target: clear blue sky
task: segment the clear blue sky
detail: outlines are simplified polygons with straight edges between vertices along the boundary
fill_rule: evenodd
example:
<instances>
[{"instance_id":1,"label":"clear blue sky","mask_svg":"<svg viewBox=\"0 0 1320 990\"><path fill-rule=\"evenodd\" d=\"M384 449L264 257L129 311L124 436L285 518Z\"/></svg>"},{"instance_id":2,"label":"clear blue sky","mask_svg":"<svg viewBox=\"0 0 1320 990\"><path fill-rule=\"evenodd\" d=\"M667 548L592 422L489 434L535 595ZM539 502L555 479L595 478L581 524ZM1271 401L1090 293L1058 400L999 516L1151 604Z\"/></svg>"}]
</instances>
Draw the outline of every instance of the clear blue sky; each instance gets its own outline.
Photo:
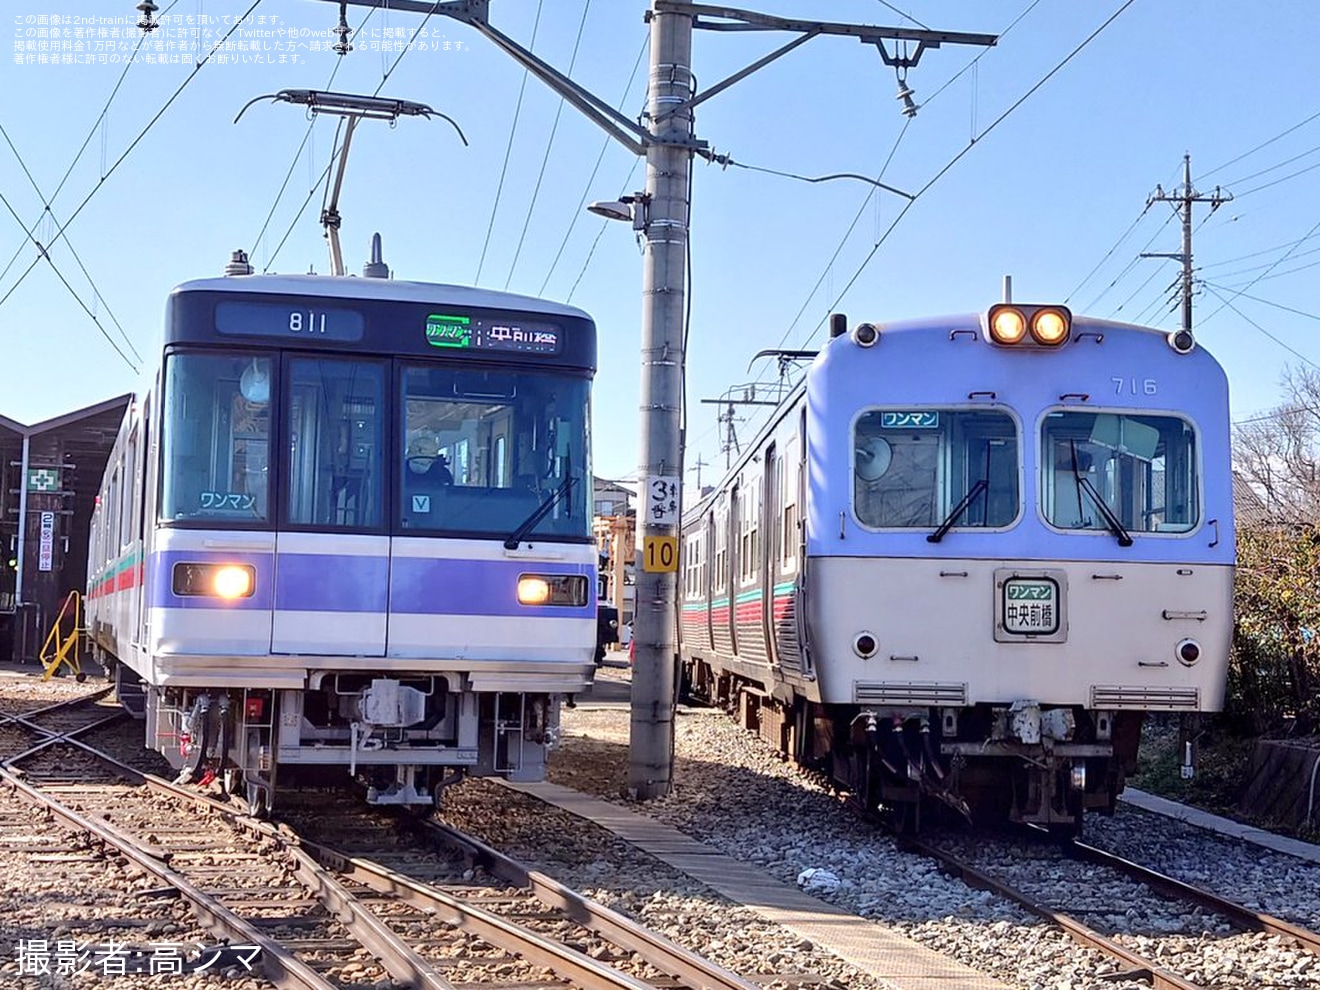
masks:
<instances>
[{"instance_id":1,"label":"clear blue sky","mask_svg":"<svg viewBox=\"0 0 1320 990\"><path fill-rule=\"evenodd\" d=\"M1320 241L1320 111L1315 94L1314 46L1320 15L1311 3L1022 0L947 2L761 0L741 6L784 15L911 27L896 7L933 30L1004 33L996 49L931 49L907 77L922 111L909 124L899 112L894 71L855 39L819 37L700 107L697 135L739 163L804 176L862 172L919 197L890 232L906 201L853 180L811 184L747 169L697 164L694 181L688 459L723 465L715 407L697 402L774 372L747 364L760 348L818 346L833 308L858 321L981 310L999 298L1005 272L1023 301L1068 302L1076 311L1173 328L1180 318L1168 292L1178 265L1136 255L1179 250L1179 227L1168 204L1145 205L1157 183L1172 191L1188 151L1199 192L1221 186L1237 197L1217 211L1196 207L1194 255L1206 287L1196 299L1199 339L1228 367L1236 419L1277 405L1284 367L1319 360L1313 266ZM250 249L260 271L327 271L317 182L332 152L333 118L309 127L301 108L260 102L232 123L249 99L287 87L364 92L385 94L427 103L457 120L471 145L465 147L445 122L364 123L355 137L341 204L346 262L359 272L374 230L397 277L468 283L571 301L596 317L601 339L594 422L596 473L625 478L637 472L641 258L631 229L586 214L578 204L643 188L642 166L533 78L473 31L440 17L425 24L427 50L396 52L423 18L350 7L356 49L343 60L327 50L338 7L314 0L259 0L246 31L306 31L292 57L242 31L175 96L202 55L253 0L161 0L163 60L114 64L137 40L132 0L14 0L5 16L12 48L1 69L0 193L43 244L82 205L63 240L18 283L37 255L18 221L0 204L0 279L0 413L29 423L136 388L138 378L74 298L75 292L129 357L119 326L149 367L158 354L164 298L175 283L219 273L233 248ZM645 101L645 0L491 0L492 23L564 71L582 84L632 117ZM789 39L783 35L698 32L693 62L700 86L712 84ZM50 15L121 18L109 25L39 23ZM87 141L47 215L27 173L50 198ZM1068 56L1115 13L1117 17L1068 61Z\"/></svg>"}]
</instances>

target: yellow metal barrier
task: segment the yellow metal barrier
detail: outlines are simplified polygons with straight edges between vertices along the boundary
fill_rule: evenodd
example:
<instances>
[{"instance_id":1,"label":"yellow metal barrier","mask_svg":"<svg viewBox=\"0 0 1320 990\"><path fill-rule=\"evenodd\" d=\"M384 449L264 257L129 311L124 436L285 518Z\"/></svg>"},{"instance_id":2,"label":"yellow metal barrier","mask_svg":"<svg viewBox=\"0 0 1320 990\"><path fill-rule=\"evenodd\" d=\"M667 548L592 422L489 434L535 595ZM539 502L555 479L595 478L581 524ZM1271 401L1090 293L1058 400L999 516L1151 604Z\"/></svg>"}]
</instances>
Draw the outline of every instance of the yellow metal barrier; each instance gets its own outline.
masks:
<instances>
[{"instance_id":1,"label":"yellow metal barrier","mask_svg":"<svg viewBox=\"0 0 1320 990\"><path fill-rule=\"evenodd\" d=\"M75 589L67 595L42 647L40 661L44 668L43 680L47 680L58 672L61 666L67 666L79 682L85 681L86 676L81 669L80 637L85 633L81 621L81 595ZM72 627L66 635L62 629L64 621L71 611Z\"/></svg>"}]
</instances>

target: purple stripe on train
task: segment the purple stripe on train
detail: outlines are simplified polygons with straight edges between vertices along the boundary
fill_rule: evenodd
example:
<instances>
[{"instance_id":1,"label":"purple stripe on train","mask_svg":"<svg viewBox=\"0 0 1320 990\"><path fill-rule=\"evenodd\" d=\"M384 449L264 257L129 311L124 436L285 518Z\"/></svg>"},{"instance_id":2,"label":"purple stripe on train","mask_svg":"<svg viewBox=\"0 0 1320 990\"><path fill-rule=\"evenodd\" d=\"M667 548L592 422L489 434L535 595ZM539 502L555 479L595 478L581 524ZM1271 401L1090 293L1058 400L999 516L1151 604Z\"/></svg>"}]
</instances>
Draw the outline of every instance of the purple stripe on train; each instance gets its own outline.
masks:
<instances>
[{"instance_id":1,"label":"purple stripe on train","mask_svg":"<svg viewBox=\"0 0 1320 990\"><path fill-rule=\"evenodd\" d=\"M149 602L152 607L259 610L384 613L388 602L394 614L508 616L595 617L595 570L591 565L519 561L482 561L436 558L398 558L393 563L382 557L299 554L273 554L202 551L169 551L150 555ZM171 586L173 566L180 562L218 562L248 564L256 569L256 588L252 597L232 600L201 596L176 597ZM588 602L582 607L520 605L516 599L518 578L523 573L580 575L587 578Z\"/></svg>"}]
</instances>

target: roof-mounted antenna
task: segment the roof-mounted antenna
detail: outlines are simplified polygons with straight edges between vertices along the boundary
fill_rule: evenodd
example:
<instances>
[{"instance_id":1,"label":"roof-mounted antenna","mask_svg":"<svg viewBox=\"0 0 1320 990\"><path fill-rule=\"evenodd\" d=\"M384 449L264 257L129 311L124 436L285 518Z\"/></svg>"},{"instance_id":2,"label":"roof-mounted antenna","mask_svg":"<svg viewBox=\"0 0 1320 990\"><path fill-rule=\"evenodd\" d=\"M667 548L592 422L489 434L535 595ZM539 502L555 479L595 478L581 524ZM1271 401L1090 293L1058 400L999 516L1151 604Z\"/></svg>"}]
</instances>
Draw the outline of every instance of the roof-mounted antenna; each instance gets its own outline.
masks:
<instances>
[{"instance_id":1,"label":"roof-mounted antenna","mask_svg":"<svg viewBox=\"0 0 1320 990\"><path fill-rule=\"evenodd\" d=\"M326 201L321 214L321 222L325 228L331 256L331 274L341 276L345 274L338 233L341 222L338 205L351 139L357 123L363 119L389 120L392 125L401 116L439 117L451 124L466 147L469 142L453 119L424 104L404 100L315 90L287 89L274 94L257 97L244 106L235 119L236 124L248 107L262 98L308 106L311 114L329 113L348 118L342 146L338 150L338 164L333 180L328 179Z\"/></svg>"},{"instance_id":2,"label":"roof-mounted antenna","mask_svg":"<svg viewBox=\"0 0 1320 990\"><path fill-rule=\"evenodd\" d=\"M363 268L363 277L387 279L390 277L390 271L387 265L383 262L381 233L377 232L373 234L371 245L371 259Z\"/></svg>"}]
</instances>

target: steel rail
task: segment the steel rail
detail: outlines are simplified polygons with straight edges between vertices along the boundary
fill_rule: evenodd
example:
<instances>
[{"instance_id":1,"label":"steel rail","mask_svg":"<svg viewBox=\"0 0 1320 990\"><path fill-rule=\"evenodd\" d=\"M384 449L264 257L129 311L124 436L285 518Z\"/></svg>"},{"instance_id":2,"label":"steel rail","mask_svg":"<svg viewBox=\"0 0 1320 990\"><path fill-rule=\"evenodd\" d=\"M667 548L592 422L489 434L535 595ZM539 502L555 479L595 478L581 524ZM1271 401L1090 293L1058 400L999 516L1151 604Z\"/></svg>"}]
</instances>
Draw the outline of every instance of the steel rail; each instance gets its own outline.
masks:
<instances>
[{"instance_id":1,"label":"steel rail","mask_svg":"<svg viewBox=\"0 0 1320 990\"><path fill-rule=\"evenodd\" d=\"M199 923L214 936L261 948L261 974L282 990L337 990L337 986L321 976L255 927L156 858L142 851L138 843L127 839L117 830L79 814L52 797L20 780L8 768L0 767L0 781L8 785L21 797L52 813L74 829L90 835L116 850L138 866L181 894L191 905Z\"/></svg>"},{"instance_id":2,"label":"steel rail","mask_svg":"<svg viewBox=\"0 0 1320 990\"><path fill-rule=\"evenodd\" d=\"M1066 853L1081 860L1109 867L1127 875L1168 896L1185 899L1222 914L1244 929L1264 932L1294 939L1310 953L1320 954L1320 934L1268 914L1257 912L1212 892L1158 872L1135 862L1074 839L1063 847Z\"/></svg>"},{"instance_id":3,"label":"steel rail","mask_svg":"<svg viewBox=\"0 0 1320 990\"><path fill-rule=\"evenodd\" d=\"M964 862L952 854L912 837L900 839L901 847L934 859L946 870L974 888L985 890L1010 899L1032 913L1060 927L1075 941L1118 960L1128 967L1130 971L1108 977L1114 979L1150 980L1153 990L1206 990L1175 973L1131 951L1075 918L1044 906L1008 885Z\"/></svg>"},{"instance_id":4,"label":"steel rail","mask_svg":"<svg viewBox=\"0 0 1320 990\"><path fill-rule=\"evenodd\" d=\"M445 893L431 885L415 880L367 859L347 855L310 840L300 840L302 848L315 857L318 863L378 892L391 895L404 902L432 913L437 920L470 933L533 964L544 967L580 990L655 990L652 985L571 948Z\"/></svg>"},{"instance_id":5,"label":"steel rail","mask_svg":"<svg viewBox=\"0 0 1320 990\"><path fill-rule=\"evenodd\" d=\"M320 905L384 966L393 978L417 990L454 990L450 983L380 919L355 902L353 895L298 847L302 842L286 830L244 815L231 806L136 769L76 739L64 738L52 741L75 747L145 785L148 789L196 804L224 817L232 825L270 840L296 863L295 876ZM135 862L160 864L150 870L197 904L196 897L206 898L205 910L241 927L243 941L263 948L263 962L271 952L278 952L277 967L290 973L297 982L285 984L271 977L280 986L325 990L336 987L220 903L195 887L167 866L173 854L167 849L149 846L144 838L128 835L106 821L89 821L76 827L93 831L119 849L132 850ZM59 804L18 780L0 764L0 777L9 779L54 807Z\"/></svg>"},{"instance_id":6,"label":"steel rail","mask_svg":"<svg viewBox=\"0 0 1320 990\"><path fill-rule=\"evenodd\" d=\"M27 716L11 718L7 725L19 725L31 731L46 736L41 741L25 750L0 760L0 766L8 766L54 745L73 742L77 737L119 721L128 716L126 712L120 711L108 715L95 722L63 732L47 728L28 720Z\"/></svg>"},{"instance_id":7,"label":"steel rail","mask_svg":"<svg viewBox=\"0 0 1320 990\"><path fill-rule=\"evenodd\" d=\"M35 709L17 712L0 711L0 725L16 720L29 719L51 713L89 701L99 700L114 691L114 686L107 686L77 697L58 702Z\"/></svg>"},{"instance_id":8,"label":"steel rail","mask_svg":"<svg viewBox=\"0 0 1320 990\"><path fill-rule=\"evenodd\" d=\"M654 967L694 987L725 988L740 990L757 990L758 986L650 930L621 914L588 899L543 873L531 870L495 849L474 838L435 821L428 820L414 823L433 840L450 847L458 847L484 868L515 886L529 888L542 903L564 912L575 922L638 956Z\"/></svg>"}]
</instances>

